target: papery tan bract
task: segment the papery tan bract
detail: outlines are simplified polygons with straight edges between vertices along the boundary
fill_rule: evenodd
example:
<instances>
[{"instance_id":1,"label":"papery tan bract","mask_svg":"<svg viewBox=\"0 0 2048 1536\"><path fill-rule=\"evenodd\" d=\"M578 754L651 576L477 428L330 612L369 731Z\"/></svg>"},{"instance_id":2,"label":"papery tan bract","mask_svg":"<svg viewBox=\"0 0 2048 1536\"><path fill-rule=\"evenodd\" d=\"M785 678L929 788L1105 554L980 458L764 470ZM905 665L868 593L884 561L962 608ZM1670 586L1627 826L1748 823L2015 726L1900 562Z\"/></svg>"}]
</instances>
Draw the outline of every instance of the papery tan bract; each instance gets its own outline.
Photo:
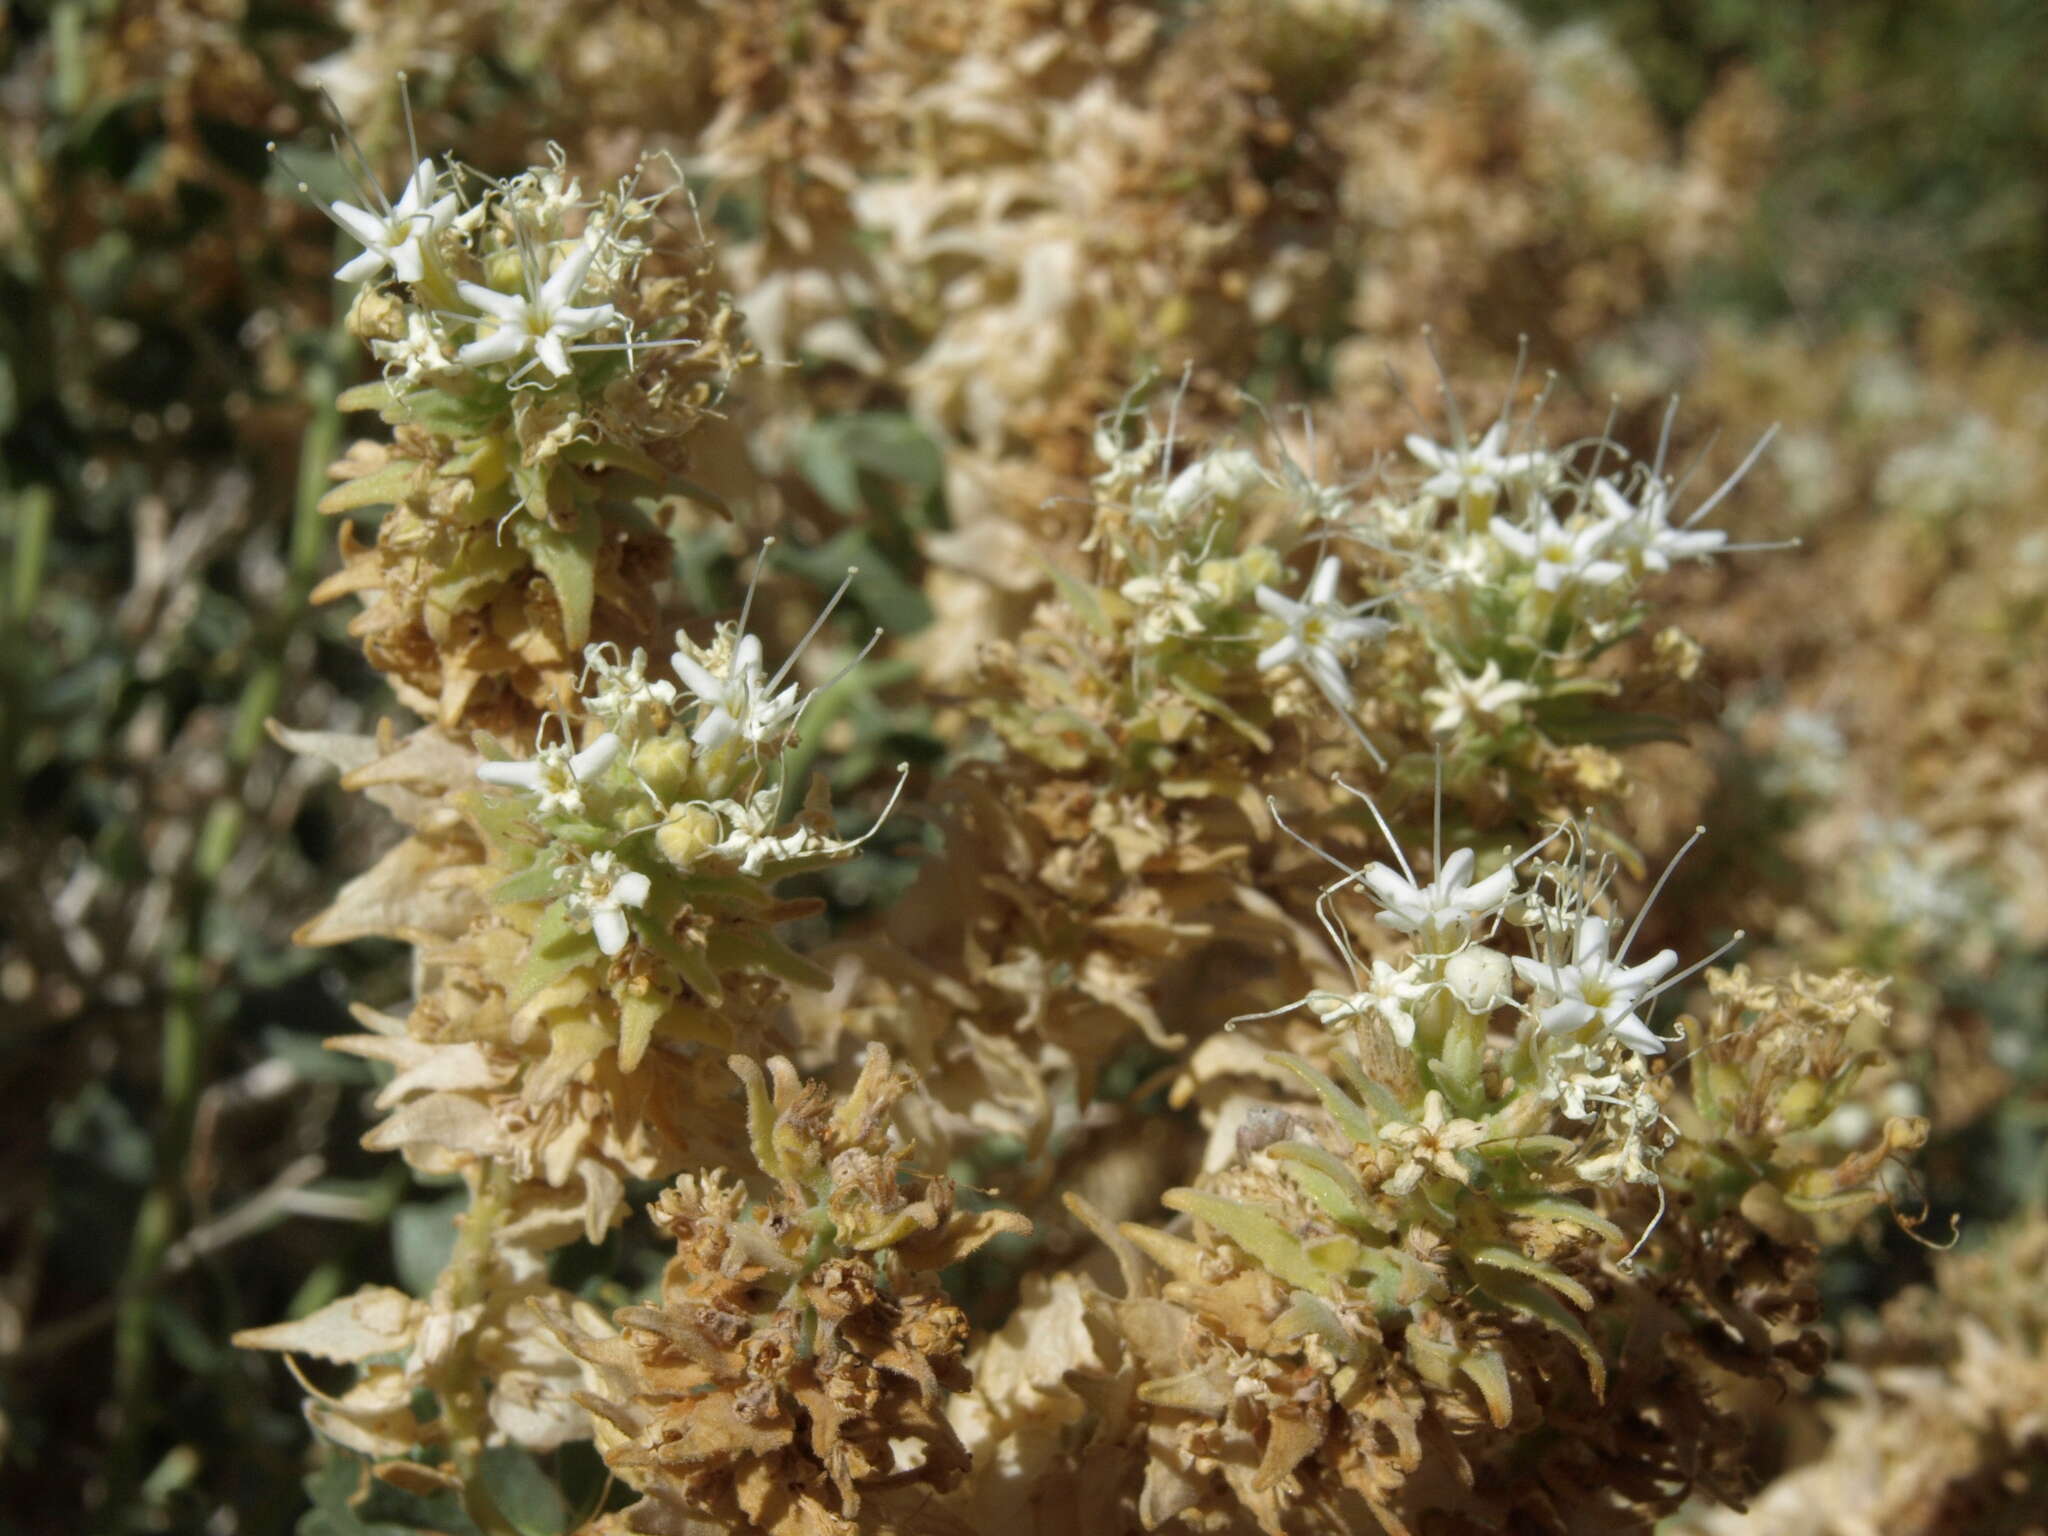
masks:
<instances>
[{"instance_id":1,"label":"papery tan bract","mask_svg":"<svg viewBox=\"0 0 2048 1536\"><path fill-rule=\"evenodd\" d=\"M655 1304L620 1310L615 1333L594 1334L555 1310L563 1338L588 1364L591 1389L580 1397L598 1420L598 1442L608 1464L645 1497L617 1519L617 1529L658 1536L737 1525L778 1533L947 1532L968 1529L932 1501L957 1486L970 1461L944 1413L946 1395L964 1388L967 1320L932 1283L933 1274L998 1234L1027 1225L1011 1214L957 1214L951 1182L901 1172L886 1132L892 1102L907 1086L875 1046L851 1095L836 1106L819 1085L801 1083L786 1060L771 1060L774 1096L755 1062L734 1058L749 1091L755 1156L776 1189L767 1204L752 1205L745 1186L716 1171L681 1178L649 1212L659 1229L678 1244Z\"/></svg>"}]
</instances>

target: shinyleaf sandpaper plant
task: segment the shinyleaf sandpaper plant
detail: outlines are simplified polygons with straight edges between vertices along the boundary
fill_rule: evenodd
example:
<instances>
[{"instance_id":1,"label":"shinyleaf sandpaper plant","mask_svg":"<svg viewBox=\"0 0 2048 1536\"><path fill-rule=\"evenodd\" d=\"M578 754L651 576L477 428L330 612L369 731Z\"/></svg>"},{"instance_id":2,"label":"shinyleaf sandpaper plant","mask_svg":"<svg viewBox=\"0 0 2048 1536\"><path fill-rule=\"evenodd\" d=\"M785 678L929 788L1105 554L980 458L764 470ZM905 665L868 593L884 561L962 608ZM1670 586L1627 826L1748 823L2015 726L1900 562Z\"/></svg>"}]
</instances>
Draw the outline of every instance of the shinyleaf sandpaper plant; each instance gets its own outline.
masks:
<instances>
[{"instance_id":1,"label":"shinyleaf sandpaper plant","mask_svg":"<svg viewBox=\"0 0 2048 1536\"><path fill-rule=\"evenodd\" d=\"M1725 523L1746 470L1699 490L1655 448L1550 437L1543 391L1512 386L1479 422L1445 380L1400 458L1344 471L1249 407L1239 436L1182 428L1176 389L1142 385L1092 423L1092 495L1041 532L1032 605L952 671L965 723L917 791L940 835L900 904L826 946L817 877L883 836L909 771L859 830L817 774L816 704L867 652L833 631L837 594L791 624L752 512L705 487L760 370L686 197L656 160L591 193L563 156L501 181L418 152L395 200L373 178L329 212L356 239L349 324L382 371L342 400L387 424L336 466L343 567L320 594L359 602L352 632L419 724L360 737L278 730L392 812L404 835L300 933L312 945L378 934L413 948L411 997L332 1046L387 1067L369 1145L461 1189L466 1205L446 1268L424 1296L377 1285L239 1338L295 1362L314 1431L384 1489L493 1533L515 1530L501 1455L590 1442L616 1481L578 1520L600 1532L1311 1531L1643 1530L1688 1499L1746 1495L1749 1382L1777 1392L1817 1371L1820 1250L1895 1196L1887 1171L1926 1131L1865 1101L1887 1022L1882 980L1852 971L1761 976L1657 943L1676 859L1651 884L1627 825L1628 745L1673 729L1652 705L1697 673L1701 648L1656 612L1674 565L1748 557ZM708 533L755 555L738 611L684 605ZM672 1255L625 1301L608 1256L653 1241ZM1861 1107L1854 1144L1816 1130ZM1033 508L993 506L1028 541Z\"/></svg>"}]
</instances>

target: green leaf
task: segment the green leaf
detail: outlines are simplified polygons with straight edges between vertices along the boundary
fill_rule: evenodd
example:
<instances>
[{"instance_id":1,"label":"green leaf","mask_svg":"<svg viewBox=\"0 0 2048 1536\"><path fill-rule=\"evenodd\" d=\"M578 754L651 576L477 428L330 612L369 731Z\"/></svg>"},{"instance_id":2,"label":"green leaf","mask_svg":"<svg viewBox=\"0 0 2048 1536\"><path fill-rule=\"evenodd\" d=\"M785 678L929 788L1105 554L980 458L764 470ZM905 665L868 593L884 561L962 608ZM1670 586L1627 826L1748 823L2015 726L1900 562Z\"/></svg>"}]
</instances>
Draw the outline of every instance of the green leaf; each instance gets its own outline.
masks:
<instances>
[{"instance_id":1,"label":"green leaf","mask_svg":"<svg viewBox=\"0 0 2048 1536\"><path fill-rule=\"evenodd\" d=\"M466 437L479 436L502 422L509 410L504 390L484 388L459 394L446 388L414 388L397 396L384 414L391 424L415 424L441 436Z\"/></svg>"},{"instance_id":2,"label":"green leaf","mask_svg":"<svg viewBox=\"0 0 2048 1536\"><path fill-rule=\"evenodd\" d=\"M405 1493L371 1476L366 1460L330 1445L323 1465L303 1482L312 1508L299 1519L298 1536L478 1536L477 1528L452 1492L428 1497Z\"/></svg>"},{"instance_id":3,"label":"green leaf","mask_svg":"<svg viewBox=\"0 0 2048 1536\"><path fill-rule=\"evenodd\" d=\"M1220 699L1202 689L1183 676L1170 678L1170 686L1203 710L1230 725L1262 752L1270 752L1272 748L1270 737L1236 710Z\"/></svg>"},{"instance_id":4,"label":"green leaf","mask_svg":"<svg viewBox=\"0 0 2048 1536\"><path fill-rule=\"evenodd\" d=\"M479 537L469 539L459 553L434 575L430 585L430 600L434 608L452 616L482 605L491 595L522 568L526 558L519 548Z\"/></svg>"},{"instance_id":5,"label":"green leaf","mask_svg":"<svg viewBox=\"0 0 2048 1536\"><path fill-rule=\"evenodd\" d=\"M1334 1277L1311 1261L1298 1240L1273 1216L1205 1192L1184 1188L1170 1189L1161 1201L1170 1209L1185 1212L1219 1231L1278 1278L1315 1294L1327 1291Z\"/></svg>"},{"instance_id":6,"label":"green leaf","mask_svg":"<svg viewBox=\"0 0 2048 1536\"><path fill-rule=\"evenodd\" d=\"M1595 1398L1604 1399L1607 1379L1606 1362L1583 1324L1563 1307L1554 1295L1526 1282L1489 1281L1485 1293L1500 1304L1537 1320L1560 1334L1578 1349L1586 1363Z\"/></svg>"},{"instance_id":7,"label":"green leaf","mask_svg":"<svg viewBox=\"0 0 2048 1536\"><path fill-rule=\"evenodd\" d=\"M1484 1105L1483 1067L1486 1021L1461 1009L1445 1038L1443 1055L1429 1063L1433 1075L1459 1113L1468 1115L1482 1112Z\"/></svg>"},{"instance_id":8,"label":"green leaf","mask_svg":"<svg viewBox=\"0 0 2048 1536\"><path fill-rule=\"evenodd\" d=\"M660 464L642 450L627 443L611 441L579 442L569 444L562 452L561 457L565 462L575 465L613 469L635 477L656 488L666 486L672 478Z\"/></svg>"},{"instance_id":9,"label":"green leaf","mask_svg":"<svg viewBox=\"0 0 2048 1536\"><path fill-rule=\"evenodd\" d=\"M507 904L527 903L548 900L554 895L559 879L545 859L538 859L524 870L503 881L491 891L490 898L494 903Z\"/></svg>"},{"instance_id":10,"label":"green leaf","mask_svg":"<svg viewBox=\"0 0 2048 1536\"><path fill-rule=\"evenodd\" d=\"M714 930L707 936L705 951L709 963L721 972L743 968L776 976L793 985L812 990L825 990L831 985L831 973L790 949L772 935L760 930Z\"/></svg>"},{"instance_id":11,"label":"green leaf","mask_svg":"<svg viewBox=\"0 0 2048 1536\"><path fill-rule=\"evenodd\" d=\"M1591 1311L1594 1305L1594 1297L1582 1284L1554 1267L1501 1243L1461 1248L1460 1252L1469 1262L1522 1275L1542 1283L1569 1299L1583 1311Z\"/></svg>"},{"instance_id":12,"label":"green leaf","mask_svg":"<svg viewBox=\"0 0 2048 1536\"><path fill-rule=\"evenodd\" d=\"M1682 723L1673 717L1653 713L1620 711L1603 707L1599 699L1580 696L1545 699L1533 712L1534 723L1552 740L1568 744L1587 743L1611 747L1622 747L1657 742L1683 743L1686 739Z\"/></svg>"},{"instance_id":13,"label":"green leaf","mask_svg":"<svg viewBox=\"0 0 2048 1536\"><path fill-rule=\"evenodd\" d=\"M1369 1112L1351 1098L1331 1079L1303 1058L1292 1053L1274 1052L1267 1055L1268 1062L1291 1071L1314 1091L1342 1130L1356 1142L1372 1144L1377 1142L1376 1126Z\"/></svg>"},{"instance_id":14,"label":"green leaf","mask_svg":"<svg viewBox=\"0 0 2048 1536\"><path fill-rule=\"evenodd\" d=\"M1376 1216L1362 1186L1346 1162L1326 1149L1312 1144L1288 1141L1268 1148L1269 1155L1283 1164L1283 1171L1334 1220L1349 1227L1379 1231L1388 1230L1388 1224Z\"/></svg>"},{"instance_id":15,"label":"green leaf","mask_svg":"<svg viewBox=\"0 0 2048 1536\"><path fill-rule=\"evenodd\" d=\"M793 450L797 469L827 503L849 518L867 510L888 511L882 496L869 494L862 472L910 490L928 493L937 489L943 479L943 458L935 442L908 416L895 413L854 413L815 421L800 434Z\"/></svg>"},{"instance_id":16,"label":"green leaf","mask_svg":"<svg viewBox=\"0 0 2048 1536\"><path fill-rule=\"evenodd\" d=\"M716 1008L723 1000L723 989L715 969L709 962L703 948L676 940L663 923L652 922L636 926L636 933L639 939L672 967L706 1004Z\"/></svg>"},{"instance_id":17,"label":"green leaf","mask_svg":"<svg viewBox=\"0 0 2048 1536\"><path fill-rule=\"evenodd\" d=\"M775 1145L775 1113L766 1081L758 1064L748 1057L736 1055L729 1059L729 1065L743 1083L747 1102L747 1117L750 1145L757 1165L763 1173L785 1183L793 1182Z\"/></svg>"},{"instance_id":18,"label":"green leaf","mask_svg":"<svg viewBox=\"0 0 2048 1536\"><path fill-rule=\"evenodd\" d=\"M565 642L571 650L579 653L589 640L595 593L595 567L603 528L595 516L585 516L567 533L533 517L521 518L516 525L520 542L527 550L536 568L546 577L554 589L562 612Z\"/></svg>"},{"instance_id":19,"label":"green leaf","mask_svg":"<svg viewBox=\"0 0 2048 1536\"><path fill-rule=\"evenodd\" d=\"M353 386L342 391L336 399L336 408L343 413L366 412L383 412L393 404L395 396L388 382L380 380Z\"/></svg>"},{"instance_id":20,"label":"green leaf","mask_svg":"<svg viewBox=\"0 0 2048 1536\"><path fill-rule=\"evenodd\" d=\"M545 909L536 927L527 957L513 986L510 1000L515 1007L527 1001L580 966L596 959L600 953L593 937L577 929L564 902L555 901Z\"/></svg>"},{"instance_id":21,"label":"green leaf","mask_svg":"<svg viewBox=\"0 0 2048 1536\"><path fill-rule=\"evenodd\" d=\"M419 491L427 478L424 465L412 460L397 459L370 473L338 484L323 495L316 507L322 515L336 515L371 507L395 505Z\"/></svg>"},{"instance_id":22,"label":"green leaf","mask_svg":"<svg viewBox=\"0 0 2048 1536\"><path fill-rule=\"evenodd\" d=\"M1607 1240L1626 1245L1627 1238L1621 1229L1606 1217L1577 1201L1557 1196L1537 1196L1502 1200L1500 1204L1515 1215L1557 1222L1570 1222L1599 1234Z\"/></svg>"},{"instance_id":23,"label":"green leaf","mask_svg":"<svg viewBox=\"0 0 2048 1536\"><path fill-rule=\"evenodd\" d=\"M392 1262L401 1286L414 1296L429 1296L452 1255L457 1236L456 1220L467 1207L467 1196L457 1191L437 1200L404 1204L394 1212L391 1221Z\"/></svg>"},{"instance_id":24,"label":"green leaf","mask_svg":"<svg viewBox=\"0 0 2048 1536\"><path fill-rule=\"evenodd\" d=\"M570 1515L554 1479L541 1468L531 1453L512 1445L488 1447L481 1456L481 1483L499 1510L522 1536L558 1536L568 1525Z\"/></svg>"}]
</instances>

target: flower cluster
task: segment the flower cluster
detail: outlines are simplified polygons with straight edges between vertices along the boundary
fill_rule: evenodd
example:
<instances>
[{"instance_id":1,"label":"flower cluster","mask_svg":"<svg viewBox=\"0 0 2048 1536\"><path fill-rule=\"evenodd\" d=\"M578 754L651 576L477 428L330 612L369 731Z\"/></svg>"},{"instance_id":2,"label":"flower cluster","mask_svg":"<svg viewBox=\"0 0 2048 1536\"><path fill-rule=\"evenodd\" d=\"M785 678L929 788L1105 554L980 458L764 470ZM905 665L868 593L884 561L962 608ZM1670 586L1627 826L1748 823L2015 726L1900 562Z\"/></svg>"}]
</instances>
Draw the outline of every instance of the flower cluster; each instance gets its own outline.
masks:
<instances>
[{"instance_id":1,"label":"flower cluster","mask_svg":"<svg viewBox=\"0 0 2048 1536\"><path fill-rule=\"evenodd\" d=\"M849 587L802 612L756 571L736 612L683 613L670 586L715 593L702 514L725 506L688 474L744 351L695 251L670 273L640 179L587 199L560 158L506 182L466 181L419 155L395 203L371 187L329 212L363 241L351 322L387 370L367 392L394 432L345 460L332 511L387 510L328 591L364 594L364 647L428 723L406 738L289 737L392 808L409 833L302 933L308 943L379 933L415 946L414 997L335 1047L389 1066L368 1144L463 1185L469 1204L442 1280L417 1300L374 1289L244 1341L355 1365L357 1381L307 1411L391 1487L456 1491L479 1529L504 1529L484 1451L586 1435L638 1502L594 1517L621 1534L751 1526L792 1536L1016 1526L1073 1515L1086 1528L1642 1528L1690 1494L1739 1495L1745 1434L1723 1373L1784 1379L1816 1365L1816 1245L1892 1194L1883 1172L1922 1132L1870 1089L1881 1011L1867 982L1708 973L1721 1006L1702 1023L1656 1012L1727 948L1659 943L1675 859L1644 895L1620 748L1664 733L1701 648L1647 621L1673 568L1744 548L1711 522L1764 447L1693 504L1667 463L1673 416L1645 456L1598 436L1553 442L1516 379L1475 438L1445 383L1447 430L1355 475L1324 465L1310 414L1240 440L1218 429L1228 390L1192 376L1161 409L1064 407L1092 430L1093 493L994 538L1030 541L1029 616L982 607L988 642L946 667L967 695L938 738L937 845L900 903L824 953L791 924L826 912L802 878L856 853L810 763L841 738L814 700L837 680L812 649ZM966 276L929 295L917 406L988 462L1072 433L1021 419L1013 393L1047 395L1081 316L1122 312L1124 288L1080 299L1055 241L1017 279L1064 320L986 379L941 378L1003 304ZM889 187L852 176L768 215L782 234L862 210L880 232L860 292L907 292L923 262L989 273L988 252L944 211L919 232ZM1007 67L1097 77L1155 44L1109 17ZM672 1255L639 1298L577 1246L634 1242L633 1182L667 1185L647 1216ZM1304 93L1315 67L1233 6L1190 59L1238 37ZM1045 126L982 109L971 134L998 168ZM1119 1296L1053 1264L1098 1242L1124 1274ZM998 519L963 492L951 549L972 548ZM807 500L767 496L800 544L828 525ZM950 65L921 97L935 123L965 109ZM846 368L880 367L845 329L809 330ZM1025 1268L1015 1328L977 1335L966 1302L1000 1313ZM1030 198L992 191L973 170L992 238ZM1086 122L1122 120L1126 105L1085 87L1066 104ZM1057 1369L1025 1369L1017 1338L1044 1318ZM770 251L740 267L772 331ZM706 131L728 175L744 135L735 119ZM917 46L879 26L865 40L907 69ZM866 463L821 499L850 518ZM818 121L870 128L829 92ZM1255 219L1222 244L1264 253Z\"/></svg>"},{"instance_id":2,"label":"flower cluster","mask_svg":"<svg viewBox=\"0 0 2048 1536\"><path fill-rule=\"evenodd\" d=\"M366 594L371 604L355 623L368 653L410 705L452 727L464 723L529 734L544 711L569 709L586 645L627 649L653 620L647 593L666 574L666 527L694 518L706 494L688 479L695 432L746 355L733 338L731 310L712 288L698 236L663 216L668 194L643 188L663 168L647 163L601 195L587 198L558 155L549 165L493 184L422 159L394 205L364 173L360 204L332 203L328 211L365 249L336 275L361 284L350 311L351 329L383 363L384 381L346 392L343 408L379 411L395 430L393 442L357 444L321 508L337 516L385 506L373 546L344 533L344 567L317 595Z\"/></svg>"}]
</instances>

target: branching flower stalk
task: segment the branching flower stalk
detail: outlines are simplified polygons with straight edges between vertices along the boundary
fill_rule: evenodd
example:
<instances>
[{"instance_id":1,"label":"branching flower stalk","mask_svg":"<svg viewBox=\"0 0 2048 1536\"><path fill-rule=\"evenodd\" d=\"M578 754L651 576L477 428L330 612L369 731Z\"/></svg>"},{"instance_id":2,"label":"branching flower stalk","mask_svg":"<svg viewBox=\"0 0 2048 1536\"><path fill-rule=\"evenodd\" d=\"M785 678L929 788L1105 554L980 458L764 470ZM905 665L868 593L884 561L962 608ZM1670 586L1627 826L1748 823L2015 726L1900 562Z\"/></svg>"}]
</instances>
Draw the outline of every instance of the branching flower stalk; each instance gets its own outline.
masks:
<instances>
[{"instance_id":1,"label":"branching flower stalk","mask_svg":"<svg viewBox=\"0 0 2048 1536\"><path fill-rule=\"evenodd\" d=\"M396 436L351 450L330 513L387 505L372 547L342 537L347 567L322 593L363 592L370 604L354 626L401 696L434 718L404 740L278 733L390 806L411 834L300 933L311 944L378 932L417 946L416 994L403 1018L357 1010L368 1031L331 1045L391 1067L369 1145L466 1184L470 1201L452 1257L430 1297L417 1300L375 1287L241 1340L358 1366L352 1387L308 1397L311 1421L398 1487L457 1489L483 1529L505 1529L478 1468L484 1447L508 1442L543 1451L590 1430L571 1394L579 1367L549 1326L599 1327L601 1318L549 1284L549 1254L569 1242L599 1242L623 1214L627 1180L668 1178L745 1147L744 1116L721 1081L727 1052L759 1050L788 989L827 979L774 932L815 905L777 898L776 881L850 857L863 839L842 837L818 787L787 821L784 762L813 690L793 673L837 598L771 677L744 607L737 623L672 631L674 681L650 674L655 575L668 567L668 525L695 491L676 473L724 375L740 362L699 254L671 277L640 174L587 201L560 162L487 188L467 207L434 161L421 159L401 201L340 222L369 234L377 261L350 260L342 274L362 280L350 321L387 365L384 383L343 395L344 409L378 404Z\"/></svg>"}]
</instances>

